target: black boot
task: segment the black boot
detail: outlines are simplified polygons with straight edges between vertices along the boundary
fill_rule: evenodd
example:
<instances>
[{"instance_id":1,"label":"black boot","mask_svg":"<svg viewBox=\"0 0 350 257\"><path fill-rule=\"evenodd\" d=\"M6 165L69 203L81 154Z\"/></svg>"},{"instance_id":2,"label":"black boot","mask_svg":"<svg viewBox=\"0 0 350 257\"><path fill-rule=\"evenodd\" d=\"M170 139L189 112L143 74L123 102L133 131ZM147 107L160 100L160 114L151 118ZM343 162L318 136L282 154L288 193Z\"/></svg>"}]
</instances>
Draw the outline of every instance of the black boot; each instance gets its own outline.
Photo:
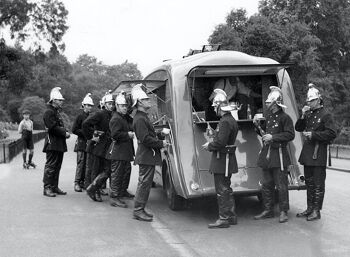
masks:
<instances>
[{"instance_id":1,"label":"black boot","mask_svg":"<svg viewBox=\"0 0 350 257\"><path fill-rule=\"evenodd\" d=\"M142 210L138 210L140 211L134 211L133 214L133 218L137 220L143 221L150 222L154 219L146 215L144 211Z\"/></svg>"},{"instance_id":2,"label":"black boot","mask_svg":"<svg viewBox=\"0 0 350 257\"><path fill-rule=\"evenodd\" d=\"M117 198L110 198L110 205L114 207L116 207L127 208L127 204L119 198L115 197Z\"/></svg>"},{"instance_id":3,"label":"black boot","mask_svg":"<svg viewBox=\"0 0 350 257\"><path fill-rule=\"evenodd\" d=\"M313 210L315 190L314 182L312 177L305 179L306 186L307 200L307 209L304 211L296 214L296 217L306 217L311 214Z\"/></svg>"},{"instance_id":4,"label":"black boot","mask_svg":"<svg viewBox=\"0 0 350 257\"><path fill-rule=\"evenodd\" d=\"M146 215L147 216L151 218L153 218L153 214L150 213L144 209L143 210L143 211Z\"/></svg>"},{"instance_id":5,"label":"black boot","mask_svg":"<svg viewBox=\"0 0 350 257\"><path fill-rule=\"evenodd\" d=\"M228 219L230 225L237 225L237 216L233 216Z\"/></svg>"},{"instance_id":6,"label":"black boot","mask_svg":"<svg viewBox=\"0 0 350 257\"><path fill-rule=\"evenodd\" d=\"M311 221L316 220L321 218L321 215L319 210L313 210L311 214L307 217L307 221Z\"/></svg>"},{"instance_id":7,"label":"black boot","mask_svg":"<svg viewBox=\"0 0 350 257\"><path fill-rule=\"evenodd\" d=\"M255 221L256 220L259 220L269 218L273 218L274 216L274 215L273 211L269 210L264 210L263 212L258 215L254 216Z\"/></svg>"},{"instance_id":8,"label":"black boot","mask_svg":"<svg viewBox=\"0 0 350 257\"><path fill-rule=\"evenodd\" d=\"M103 201L101 197L100 190L96 190L95 194L95 198L97 202L102 202Z\"/></svg>"},{"instance_id":9,"label":"black boot","mask_svg":"<svg viewBox=\"0 0 350 257\"><path fill-rule=\"evenodd\" d=\"M226 228L230 227L230 223L228 219L226 220L219 219L214 223L208 224L208 228L212 229L213 228Z\"/></svg>"},{"instance_id":10,"label":"black boot","mask_svg":"<svg viewBox=\"0 0 350 257\"><path fill-rule=\"evenodd\" d=\"M305 217L309 216L312 212L312 209L309 209L309 207L304 211L296 214L296 217Z\"/></svg>"},{"instance_id":11,"label":"black boot","mask_svg":"<svg viewBox=\"0 0 350 257\"><path fill-rule=\"evenodd\" d=\"M74 191L77 192L82 192L82 188L81 187L79 184L75 184L74 187Z\"/></svg>"},{"instance_id":12,"label":"black boot","mask_svg":"<svg viewBox=\"0 0 350 257\"><path fill-rule=\"evenodd\" d=\"M43 191L43 195L49 197L56 197L56 195L52 190L50 187L46 187L48 188L44 188Z\"/></svg>"},{"instance_id":13,"label":"black boot","mask_svg":"<svg viewBox=\"0 0 350 257\"><path fill-rule=\"evenodd\" d=\"M68 193L64 191L57 187L53 189L53 192L57 194L58 195L65 195Z\"/></svg>"},{"instance_id":14,"label":"black boot","mask_svg":"<svg viewBox=\"0 0 350 257\"><path fill-rule=\"evenodd\" d=\"M97 189L95 185L91 184L87 187L86 191L87 195L94 201L96 201L96 191Z\"/></svg>"},{"instance_id":15,"label":"black boot","mask_svg":"<svg viewBox=\"0 0 350 257\"><path fill-rule=\"evenodd\" d=\"M284 223L288 221L288 216L287 211L281 211L280 214L279 219L279 223Z\"/></svg>"},{"instance_id":16,"label":"black boot","mask_svg":"<svg viewBox=\"0 0 350 257\"><path fill-rule=\"evenodd\" d=\"M136 196L132 194L127 191L125 191L121 193L122 197L128 198L131 199L135 197Z\"/></svg>"}]
</instances>

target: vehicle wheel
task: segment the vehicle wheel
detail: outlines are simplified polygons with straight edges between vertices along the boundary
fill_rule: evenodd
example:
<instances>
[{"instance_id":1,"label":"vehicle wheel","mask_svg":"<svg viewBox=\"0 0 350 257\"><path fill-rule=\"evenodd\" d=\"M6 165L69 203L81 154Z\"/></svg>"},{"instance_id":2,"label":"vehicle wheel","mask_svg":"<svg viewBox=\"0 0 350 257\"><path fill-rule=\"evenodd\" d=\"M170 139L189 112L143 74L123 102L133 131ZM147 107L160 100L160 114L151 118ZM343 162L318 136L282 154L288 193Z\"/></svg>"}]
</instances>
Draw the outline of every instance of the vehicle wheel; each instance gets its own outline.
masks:
<instances>
[{"instance_id":1,"label":"vehicle wheel","mask_svg":"<svg viewBox=\"0 0 350 257\"><path fill-rule=\"evenodd\" d=\"M177 195L172 181L170 176L167 171L166 174L165 185L165 189L167 197L168 205L170 209L175 211L184 209L185 203L185 199L178 195Z\"/></svg>"}]
</instances>

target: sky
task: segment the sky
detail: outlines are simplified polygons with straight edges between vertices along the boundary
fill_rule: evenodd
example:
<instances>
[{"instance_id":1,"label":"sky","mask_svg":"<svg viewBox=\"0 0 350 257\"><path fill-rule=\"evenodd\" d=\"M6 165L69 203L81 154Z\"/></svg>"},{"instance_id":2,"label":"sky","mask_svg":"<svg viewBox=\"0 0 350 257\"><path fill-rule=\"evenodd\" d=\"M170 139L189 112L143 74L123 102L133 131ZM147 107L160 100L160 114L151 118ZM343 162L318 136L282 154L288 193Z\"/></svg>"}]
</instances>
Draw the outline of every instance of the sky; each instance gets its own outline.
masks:
<instances>
[{"instance_id":1,"label":"sky","mask_svg":"<svg viewBox=\"0 0 350 257\"><path fill-rule=\"evenodd\" d=\"M61 0L69 12L67 21L69 28L63 38L66 48L64 54L70 62L74 62L80 54L86 54L93 56L103 63L109 65L116 65L126 61L136 63L143 76L160 64L163 60L180 58L188 53L189 49L199 49L205 44L216 26L225 22L226 15L234 8L245 8L249 16L258 12L258 0L172 0L65 0Z\"/></svg>"}]
</instances>

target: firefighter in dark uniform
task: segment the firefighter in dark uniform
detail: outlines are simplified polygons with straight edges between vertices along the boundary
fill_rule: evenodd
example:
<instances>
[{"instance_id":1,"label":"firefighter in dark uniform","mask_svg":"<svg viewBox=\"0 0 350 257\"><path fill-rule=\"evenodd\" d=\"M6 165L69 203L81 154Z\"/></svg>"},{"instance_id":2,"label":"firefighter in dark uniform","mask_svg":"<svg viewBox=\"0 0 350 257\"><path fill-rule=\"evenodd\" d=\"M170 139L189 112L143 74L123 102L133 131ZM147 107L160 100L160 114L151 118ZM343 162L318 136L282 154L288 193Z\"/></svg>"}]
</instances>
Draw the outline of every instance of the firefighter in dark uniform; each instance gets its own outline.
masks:
<instances>
[{"instance_id":1,"label":"firefighter in dark uniform","mask_svg":"<svg viewBox=\"0 0 350 257\"><path fill-rule=\"evenodd\" d=\"M287 168L291 163L289 154L287 150L287 146L288 142L293 140L295 136L294 128L292 119L282 109L287 107L282 104L283 99L281 89L272 85L271 90L266 101L267 111L266 120L265 124L260 124L256 117L254 117L253 121L257 128L258 133L262 136L263 144L258 160L258 166L263 169L262 196L264 209L262 213L254 217L255 220L274 217L274 200L275 186L277 187L279 203L279 212L280 210L279 222L283 223L288 221L289 200L288 191L288 172Z\"/></svg>"},{"instance_id":2,"label":"firefighter in dark uniform","mask_svg":"<svg viewBox=\"0 0 350 257\"><path fill-rule=\"evenodd\" d=\"M307 95L307 105L303 107L301 118L297 120L295 127L296 131L302 132L305 139L299 160L300 164L304 165L304 173L307 192L307 210L297 214L297 217L306 217L308 221L316 220L321 218L320 210L322 209L323 202L325 191L326 167L327 163L327 149L332 140L334 140L336 136L336 130L332 115L325 110L323 106L323 102L319 90L314 85L310 83Z\"/></svg>"},{"instance_id":3,"label":"firefighter in dark uniform","mask_svg":"<svg viewBox=\"0 0 350 257\"><path fill-rule=\"evenodd\" d=\"M72 129L73 134L77 135L78 137L75 144L74 152L77 152L77 164L74 185L74 190L77 192L81 192L84 187L85 174L86 170L86 158L87 160L86 146L87 142L84 136L82 129L82 123L89 115L91 113L92 107L94 104L89 92L85 97L82 102L82 106L83 110L81 112L76 118L73 124Z\"/></svg>"},{"instance_id":4,"label":"firefighter in dark uniform","mask_svg":"<svg viewBox=\"0 0 350 257\"><path fill-rule=\"evenodd\" d=\"M70 135L67 131L64 125L60 112L63 102L64 98L60 92L61 87L56 87L51 90L50 99L48 103L47 109L44 114L43 118L45 126L47 130L47 135L45 138L44 146L43 150L46 154L46 163L45 163L43 180L44 186L43 195L50 197L55 197L56 194L61 195L66 195L66 192L62 191L58 186L59 180L59 176L64 154L67 150L66 139L70 137Z\"/></svg>"},{"instance_id":5,"label":"firefighter in dark uniform","mask_svg":"<svg viewBox=\"0 0 350 257\"><path fill-rule=\"evenodd\" d=\"M236 146L234 145L238 131L238 124L230 112L234 109L228 102L226 93L220 89L214 89L215 96L213 100L213 105L218 116L221 116L215 135L212 142L208 142L202 146L212 153L211 161L209 170L214 176L214 181L219 210L219 219L214 223L208 225L209 228L227 228L231 225L237 225L237 216L235 212L235 202L231 186L231 175L238 172L238 168L235 153Z\"/></svg>"},{"instance_id":6,"label":"firefighter in dark uniform","mask_svg":"<svg viewBox=\"0 0 350 257\"><path fill-rule=\"evenodd\" d=\"M127 204L121 199L124 197L131 198L135 197L127 191L129 185L131 172L131 161L133 161L135 153L133 143L134 133L132 130L132 122L133 120L128 113L128 108L129 106L123 92L122 92L117 95L115 102L116 106L116 111L113 115L109 124L112 138L112 143L108 152L107 158L111 160L111 173L110 196L110 206L127 208Z\"/></svg>"},{"instance_id":7,"label":"firefighter in dark uniform","mask_svg":"<svg viewBox=\"0 0 350 257\"><path fill-rule=\"evenodd\" d=\"M154 216L145 210L145 209L149 196L155 170L155 165L161 165L161 158L160 149L167 146L167 142L158 138L153 126L149 119L147 112L151 107L151 103L149 98L146 93L142 89L140 84L135 85L131 93L133 100L133 107L137 107L137 110L133 120L133 131L135 132L138 143L135 159L135 164L139 164L139 176L136 194L135 195L133 217L138 220L143 221L152 221Z\"/></svg>"},{"instance_id":8,"label":"firefighter in dark uniform","mask_svg":"<svg viewBox=\"0 0 350 257\"><path fill-rule=\"evenodd\" d=\"M92 154L94 155L94 160L92 172L91 177L92 182L86 190L87 193L90 198L95 201L102 202L101 193L101 189L106 181L110 177L111 167L110 160L106 159L107 151L110 146L111 142L111 137L109 128L109 124L112 114L114 107L114 102L113 97L109 92L103 97L102 102L104 108L89 116L82 124L83 132L86 138L90 139L94 142L94 146L92 150Z\"/></svg>"}]
</instances>

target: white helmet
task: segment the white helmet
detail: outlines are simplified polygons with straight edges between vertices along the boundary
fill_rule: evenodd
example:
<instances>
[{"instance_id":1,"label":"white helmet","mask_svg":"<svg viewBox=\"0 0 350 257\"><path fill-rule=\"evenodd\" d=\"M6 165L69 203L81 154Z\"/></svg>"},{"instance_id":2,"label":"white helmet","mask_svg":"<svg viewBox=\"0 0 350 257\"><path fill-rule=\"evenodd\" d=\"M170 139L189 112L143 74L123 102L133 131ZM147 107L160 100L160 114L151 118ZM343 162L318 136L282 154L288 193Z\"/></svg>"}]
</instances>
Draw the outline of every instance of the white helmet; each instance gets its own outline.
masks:
<instances>
[{"instance_id":1,"label":"white helmet","mask_svg":"<svg viewBox=\"0 0 350 257\"><path fill-rule=\"evenodd\" d=\"M50 98L49 102L52 102L54 100L65 100L60 92L61 88L60 87L56 87L52 89L50 93Z\"/></svg>"},{"instance_id":2,"label":"white helmet","mask_svg":"<svg viewBox=\"0 0 350 257\"><path fill-rule=\"evenodd\" d=\"M83 107L85 105L89 105L93 106L94 105L93 101L91 97L91 93L88 93L83 100L82 103Z\"/></svg>"},{"instance_id":3,"label":"white helmet","mask_svg":"<svg viewBox=\"0 0 350 257\"><path fill-rule=\"evenodd\" d=\"M309 83L308 86L307 98L306 101L312 101L312 100L321 98L320 92L319 91L315 86L313 83Z\"/></svg>"},{"instance_id":4,"label":"white helmet","mask_svg":"<svg viewBox=\"0 0 350 257\"><path fill-rule=\"evenodd\" d=\"M288 107L282 104L283 100L282 92L280 88L275 86L271 86L270 89L271 91L268 96L265 102L266 103L276 102L277 105L284 108L286 108Z\"/></svg>"},{"instance_id":5,"label":"white helmet","mask_svg":"<svg viewBox=\"0 0 350 257\"><path fill-rule=\"evenodd\" d=\"M138 100L145 99L149 99L149 98L146 93L142 90L142 84L138 84L136 85L132 88L131 93L133 101L132 107L134 107L136 104Z\"/></svg>"},{"instance_id":6,"label":"white helmet","mask_svg":"<svg viewBox=\"0 0 350 257\"><path fill-rule=\"evenodd\" d=\"M107 93L103 96L101 102L102 100L102 106L106 106L104 105L108 102L114 102L113 97L111 93L111 90L107 91L109 92L105 92Z\"/></svg>"},{"instance_id":7,"label":"white helmet","mask_svg":"<svg viewBox=\"0 0 350 257\"><path fill-rule=\"evenodd\" d=\"M125 95L124 91L122 91L116 96L115 103L117 105L126 105L127 103L125 96Z\"/></svg>"},{"instance_id":8,"label":"white helmet","mask_svg":"<svg viewBox=\"0 0 350 257\"><path fill-rule=\"evenodd\" d=\"M227 99L227 95L225 91L221 89L215 89L213 93L215 94L214 99L213 97L213 102L212 106L217 107L221 106L220 107L220 109L224 111L231 111L233 110L233 106L230 105Z\"/></svg>"}]
</instances>

